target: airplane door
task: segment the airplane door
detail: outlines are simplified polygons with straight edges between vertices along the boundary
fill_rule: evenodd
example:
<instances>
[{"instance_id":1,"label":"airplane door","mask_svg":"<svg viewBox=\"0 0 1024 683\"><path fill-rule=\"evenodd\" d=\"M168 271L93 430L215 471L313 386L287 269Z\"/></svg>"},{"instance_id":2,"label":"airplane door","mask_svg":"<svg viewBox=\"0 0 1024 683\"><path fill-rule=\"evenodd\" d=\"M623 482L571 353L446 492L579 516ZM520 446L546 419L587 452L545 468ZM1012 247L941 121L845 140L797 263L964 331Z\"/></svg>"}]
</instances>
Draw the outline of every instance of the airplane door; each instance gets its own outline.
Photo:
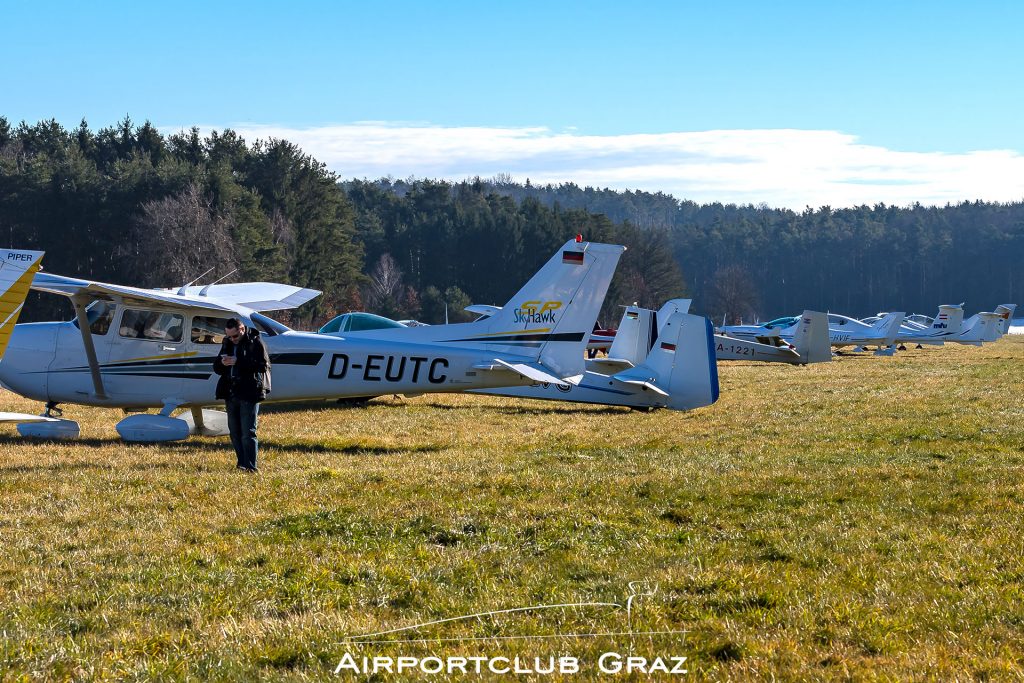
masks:
<instances>
[{"instance_id":1,"label":"airplane door","mask_svg":"<svg viewBox=\"0 0 1024 683\"><path fill-rule=\"evenodd\" d=\"M148 308L124 307L116 318L110 334L109 354L103 368L103 379L109 396L124 397L123 403L140 406L160 406L165 398L181 398L184 368L188 356L185 340L185 316L180 312Z\"/></svg>"},{"instance_id":2,"label":"airplane door","mask_svg":"<svg viewBox=\"0 0 1024 683\"><path fill-rule=\"evenodd\" d=\"M188 344L187 349L190 353L189 363L186 367L184 395L190 402L201 404L210 404L219 403L215 398L216 385L219 378L213 371L213 362L223 343L226 323L230 320L228 316L202 315L193 315L186 340Z\"/></svg>"},{"instance_id":3,"label":"airplane door","mask_svg":"<svg viewBox=\"0 0 1024 683\"><path fill-rule=\"evenodd\" d=\"M53 358L48 368L47 378L48 382L47 392L51 400L68 400L77 396L84 398L95 396L95 391L92 376L88 363L81 333L77 319L69 324L61 325L57 335ZM106 362L110 347L111 325L116 313L116 306L111 302L97 300L88 305L86 310L98 363L102 366Z\"/></svg>"}]
</instances>

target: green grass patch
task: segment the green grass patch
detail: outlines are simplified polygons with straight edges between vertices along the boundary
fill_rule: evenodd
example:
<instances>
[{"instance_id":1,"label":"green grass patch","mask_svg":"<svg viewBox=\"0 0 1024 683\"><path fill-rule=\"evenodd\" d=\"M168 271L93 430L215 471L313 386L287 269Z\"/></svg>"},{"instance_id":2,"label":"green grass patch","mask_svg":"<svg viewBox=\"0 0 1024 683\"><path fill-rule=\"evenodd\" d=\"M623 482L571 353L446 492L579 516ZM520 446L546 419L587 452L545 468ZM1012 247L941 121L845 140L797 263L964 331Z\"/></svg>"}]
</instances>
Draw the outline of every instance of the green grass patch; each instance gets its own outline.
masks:
<instances>
[{"instance_id":1,"label":"green grass patch","mask_svg":"<svg viewBox=\"0 0 1024 683\"><path fill-rule=\"evenodd\" d=\"M0 439L0 680L317 680L329 678L342 654L542 656L568 652L591 664L609 648L638 655L686 654L690 678L699 680L1008 679L1024 677L1024 402L1024 340L1008 339L987 347L912 350L892 358L856 357L804 368L735 363L721 366L722 398L715 406L684 414L464 396L377 399L364 408L272 407L261 416L262 475L238 475L227 440L205 438L177 444L127 446L115 438L120 412L69 407L66 414L83 425L81 442L26 442L5 426ZM450 640L398 645L346 645L346 637L477 612L556 603L613 603L621 607L598 606L497 615L431 627L416 636ZM615 632L629 629L680 635L492 641L466 640L493 636ZM5 393L5 409L32 412L39 406ZM625 610L631 582L643 582L642 594Z\"/></svg>"}]
</instances>

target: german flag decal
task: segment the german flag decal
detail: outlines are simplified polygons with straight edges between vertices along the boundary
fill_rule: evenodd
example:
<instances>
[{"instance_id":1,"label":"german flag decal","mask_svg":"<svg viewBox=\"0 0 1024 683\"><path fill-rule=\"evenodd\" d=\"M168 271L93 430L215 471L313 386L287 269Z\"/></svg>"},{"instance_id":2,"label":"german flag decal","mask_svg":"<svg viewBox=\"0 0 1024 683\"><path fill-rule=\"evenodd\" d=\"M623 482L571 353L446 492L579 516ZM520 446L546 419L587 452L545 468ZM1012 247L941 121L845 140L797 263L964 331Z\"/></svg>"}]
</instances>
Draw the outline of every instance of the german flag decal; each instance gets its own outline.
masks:
<instances>
[{"instance_id":1,"label":"german flag decal","mask_svg":"<svg viewBox=\"0 0 1024 683\"><path fill-rule=\"evenodd\" d=\"M562 258L563 256L563 263L578 265L584 265L584 253L576 251L563 251Z\"/></svg>"},{"instance_id":2,"label":"german flag decal","mask_svg":"<svg viewBox=\"0 0 1024 683\"><path fill-rule=\"evenodd\" d=\"M660 346L662 350L665 350L673 353L676 349L676 345L666 342L662 342Z\"/></svg>"}]
</instances>

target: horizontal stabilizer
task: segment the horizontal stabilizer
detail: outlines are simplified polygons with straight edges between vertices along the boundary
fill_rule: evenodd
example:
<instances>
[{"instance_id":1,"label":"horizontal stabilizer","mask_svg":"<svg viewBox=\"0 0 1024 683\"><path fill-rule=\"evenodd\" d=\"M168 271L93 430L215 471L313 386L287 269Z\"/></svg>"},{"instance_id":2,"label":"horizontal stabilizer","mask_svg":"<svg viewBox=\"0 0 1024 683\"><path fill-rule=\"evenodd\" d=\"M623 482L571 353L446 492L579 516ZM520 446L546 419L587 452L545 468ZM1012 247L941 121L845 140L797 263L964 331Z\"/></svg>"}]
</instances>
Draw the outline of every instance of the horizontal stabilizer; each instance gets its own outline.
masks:
<instances>
[{"instance_id":1,"label":"horizontal stabilizer","mask_svg":"<svg viewBox=\"0 0 1024 683\"><path fill-rule=\"evenodd\" d=\"M627 359L610 358L598 358L587 360L587 369L603 374L612 374L635 367L634 363Z\"/></svg>"},{"instance_id":2,"label":"horizontal stabilizer","mask_svg":"<svg viewBox=\"0 0 1024 683\"><path fill-rule=\"evenodd\" d=\"M649 390L659 395L669 397L669 393L663 390L653 383L654 378L644 379L637 378L635 379L627 378L628 376L624 373L619 373L611 378L624 384L641 387Z\"/></svg>"},{"instance_id":3,"label":"horizontal stabilizer","mask_svg":"<svg viewBox=\"0 0 1024 683\"><path fill-rule=\"evenodd\" d=\"M474 369L488 371L507 371L514 372L528 379L541 383L564 384L578 384L582 376L561 378L551 375L549 371L538 364L516 363L510 363L500 359L495 359L491 362L474 365Z\"/></svg>"}]
</instances>

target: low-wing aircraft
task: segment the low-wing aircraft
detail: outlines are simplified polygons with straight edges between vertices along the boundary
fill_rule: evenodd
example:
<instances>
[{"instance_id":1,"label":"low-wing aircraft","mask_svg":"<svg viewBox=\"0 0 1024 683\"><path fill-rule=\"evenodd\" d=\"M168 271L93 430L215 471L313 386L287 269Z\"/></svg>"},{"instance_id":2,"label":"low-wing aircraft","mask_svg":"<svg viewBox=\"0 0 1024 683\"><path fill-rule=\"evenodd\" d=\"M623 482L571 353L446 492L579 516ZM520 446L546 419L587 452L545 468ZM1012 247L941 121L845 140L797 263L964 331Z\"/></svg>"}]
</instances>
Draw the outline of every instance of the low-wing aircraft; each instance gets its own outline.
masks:
<instances>
[{"instance_id":1,"label":"low-wing aircraft","mask_svg":"<svg viewBox=\"0 0 1024 683\"><path fill-rule=\"evenodd\" d=\"M901 312L884 314L876 323L870 325L849 317L831 313L827 314L830 345L835 348L873 346L879 346L876 355L892 355L892 347L905 314ZM796 331L797 321L801 320L801 315L789 318L781 318L762 325L755 326L747 325L725 326L721 329L727 336L768 344L775 338L791 342Z\"/></svg>"},{"instance_id":2,"label":"low-wing aircraft","mask_svg":"<svg viewBox=\"0 0 1024 683\"><path fill-rule=\"evenodd\" d=\"M960 333L964 313L963 304L958 305L940 305L934 319L921 315L907 316L900 325L896 338L896 344L942 345ZM881 313L876 316L861 320L865 324L874 325L887 314Z\"/></svg>"},{"instance_id":3,"label":"low-wing aircraft","mask_svg":"<svg viewBox=\"0 0 1024 683\"><path fill-rule=\"evenodd\" d=\"M986 342L996 341L1001 336L1000 329L1003 319L1000 314L993 312L979 312L964 321L958 334L952 336L948 341L960 344L976 346L981 346Z\"/></svg>"},{"instance_id":4,"label":"low-wing aircraft","mask_svg":"<svg viewBox=\"0 0 1024 683\"><path fill-rule=\"evenodd\" d=\"M765 362L780 362L799 365L831 361L832 357L827 315L817 311L806 310L786 328L779 330L779 334L762 338L763 342L737 338L726 335L715 335L716 352L718 360L749 360Z\"/></svg>"},{"instance_id":5,"label":"low-wing aircraft","mask_svg":"<svg viewBox=\"0 0 1024 683\"><path fill-rule=\"evenodd\" d=\"M388 332L409 332L405 329L383 330L372 339L296 332L265 316L263 312L296 307L319 295L318 291L271 283L183 286L178 289L142 289L45 274L36 274L31 288L70 297L77 316L72 322L19 324L12 333L6 359L0 365L0 381L21 395L46 402L49 417L64 403L136 409L161 408L160 414L134 414L118 422L118 433L128 441L161 441L183 439L190 433L225 434L224 413L201 409L215 403L212 361L219 350L226 320L234 316L261 333L273 364L273 401L317 400L394 393L450 392L542 382L576 384L585 371L582 354L624 246L572 241L566 243L499 313L477 322L420 328L417 338L388 338ZM18 426L25 435L59 436L70 420ZM171 415L179 408L191 409L191 422Z\"/></svg>"},{"instance_id":6,"label":"low-wing aircraft","mask_svg":"<svg viewBox=\"0 0 1024 683\"><path fill-rule=\"evenodd\" d=\"M671 310L660 327L649 318L642 321L636 316L630 321L634 307L629 307L606 357L588 360L586 373L578 384L541 382L534 385L477 390L472 393L619 406L648 410L658 408L689 410L710 405L719 399L717 366L713 344L713 328L707 319L678 310ZM620 351L628 345L631 352Z\"/></svg>"},{"instance_id":7,"label":"low-wing aircraft","mask_svg":"<svg viewBox=\"0 0 1024 683\"><path fill-rule=\"evenodd\" d=\"M472 393L632 407L638 409L667 408L677 410L688 410L709 405L718 397L717 371L713 350L709 356L709 324L704 318L688 315L689 300L671 300L658 313L635 306L627 307L618 331L610 343L609 357L586 360L586 371L579 382L537 382L529 386L473 390ZM358 335L375 339L386 332L392 337L417 338L421 329L390 332L390 326L382 326L362 331ZM485 316L497 314L502 309L494 306L475 306L477 312Z\"/></svg>"},{"instance_id":8,"label":"low-wing aircraft","mask_svg":"<svg viewBox=\"0 0 1024 683\"><path fill-rule=\"evenodd\" d=\"M790 343L777 336L767 338L768 343L761 343L715 334L713 340L717 360L754 360L762 362L782 362L792 364L804 364L830 361L832 357L829 342L826 314L814 311L805 311L801 317L794 319L793 326L795 330ZM601 363L614 365L623 360L638 364L652 347L654 338L669 315L674 311L688 312L691 299L673 299L665 303L657 312L634 305L627 307L607 359L595 359L588 362L588 370Z\"/></svg>"}]
</instances>

